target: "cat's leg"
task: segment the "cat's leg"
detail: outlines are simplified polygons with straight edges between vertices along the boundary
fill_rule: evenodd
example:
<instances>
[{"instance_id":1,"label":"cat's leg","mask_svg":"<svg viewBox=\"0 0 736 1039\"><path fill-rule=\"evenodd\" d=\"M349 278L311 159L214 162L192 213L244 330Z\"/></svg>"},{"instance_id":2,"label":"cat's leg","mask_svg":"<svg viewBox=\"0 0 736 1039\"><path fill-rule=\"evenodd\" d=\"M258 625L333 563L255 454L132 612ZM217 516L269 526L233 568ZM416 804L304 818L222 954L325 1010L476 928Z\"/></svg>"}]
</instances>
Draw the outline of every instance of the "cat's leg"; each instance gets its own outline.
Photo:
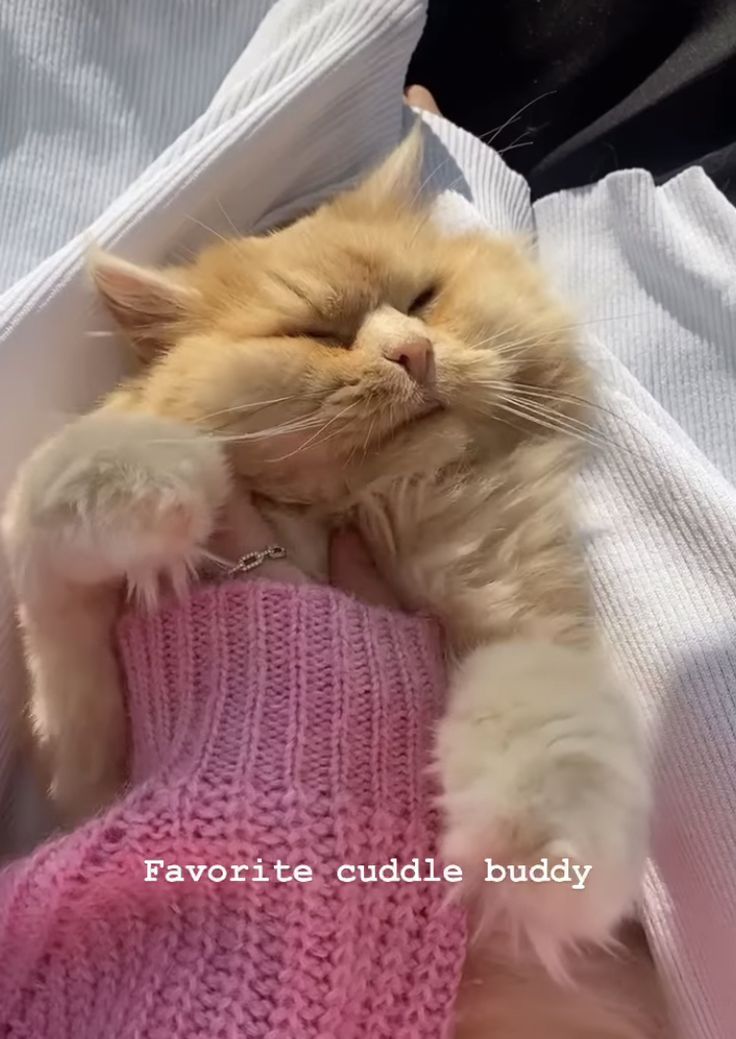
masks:
<instances>
[{"instance_id":1,"label":"cat's leg","mask_svg":"<svg viewBox=\"0 0 736 1039\"><path fill-rule=\"evenodd\" d=\"M161 577L181 589L201 547L208 541L229 489L228 467L219 445L186 426L157 417L102 409L71 424L42 446L24 463L9 496L3 520L3 531L17 595L31 681L29 715L49 781L49 789L63 820L70 824L102 807L117 792L124 777L126 727L112 636L125 586L148 602L155 600Z\"/></svg>"},{"instance_id":2,"label":"cat's leg","mask_svg":"<svg viewBox=\"0 0 736 1039\"><path fill-rule=\"evenodd\" d=\"M507 641L475 649L457 668L452 679L447 712L438 732L437 753L445 794L446 829L443 852L448 860L463 865L465 875L478 881L486 911L525 933L550 968L559 968L564 947L583 941L605 941L618 921L631 909L638 894L646 851L649 788L641 737L632 707L613 678L602 653L593 646L559 645L539 638ZM545 861L558 879L564 877L567 862L570 880L499 882L508 864L531 866Z\"/></svg>"}]
</instances>

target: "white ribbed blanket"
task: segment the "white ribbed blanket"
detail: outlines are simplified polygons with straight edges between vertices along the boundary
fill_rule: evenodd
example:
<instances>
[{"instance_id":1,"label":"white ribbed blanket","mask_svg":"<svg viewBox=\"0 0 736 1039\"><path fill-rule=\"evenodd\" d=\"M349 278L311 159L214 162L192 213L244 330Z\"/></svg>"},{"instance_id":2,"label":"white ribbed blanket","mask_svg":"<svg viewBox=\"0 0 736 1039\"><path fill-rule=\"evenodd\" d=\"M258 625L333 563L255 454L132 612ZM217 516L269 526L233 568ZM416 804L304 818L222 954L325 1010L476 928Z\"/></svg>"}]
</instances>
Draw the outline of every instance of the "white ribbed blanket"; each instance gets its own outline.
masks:
<instances>
[{"instance_id":1,"label":"white ribbed blanket","mask_svg":"<svg viewBox=\"0 0 736 1039\"><path fill-rule=\"evenodd\" d=\"M526 186L490 149L439 118L427 118L427 172L442 189L441 215L452 227L478 221L494 231L536 230L542 262L582 313L591 351L607 384L606 434L622 446L600 452L583 479L591 564L607 633L638 690L655 746L658 793L653 862L647 886L646 915L658 957L670 984L687 1039L732 1039L736 1032L736 622L736 212L700 171L692 169L660 189L641 171L619 172L592 188L558 194L531 206ZM86 287L81 265L88 236L136 260L153 261L205 241L209 234L263 226L349 178L398 141L405 118L400 96L405 66L423 24L422 0L4 0L0 17L0 494L33 444L109 387L121 370L114 337L90 334L110 328ZM0 675L7 695L21 683L9 592L5 580L0 587ZM39 825L17 782L6 806L5 847L21 846ZM0 736L0 778L7 782L12 756L11 731Z\"/></svg>"}]
</instances>

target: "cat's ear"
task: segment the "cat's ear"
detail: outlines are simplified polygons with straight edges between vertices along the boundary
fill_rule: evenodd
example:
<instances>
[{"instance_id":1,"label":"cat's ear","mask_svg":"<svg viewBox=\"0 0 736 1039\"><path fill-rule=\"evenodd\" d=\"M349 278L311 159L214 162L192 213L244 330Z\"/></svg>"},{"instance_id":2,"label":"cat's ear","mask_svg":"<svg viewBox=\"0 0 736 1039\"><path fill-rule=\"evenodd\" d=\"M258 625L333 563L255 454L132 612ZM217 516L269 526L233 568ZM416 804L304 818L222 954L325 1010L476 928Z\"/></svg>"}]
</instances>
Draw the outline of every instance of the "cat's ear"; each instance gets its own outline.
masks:
<instances>
[{"instance_id":1,"label":"cat's ear","mask_svg":"<svg viewBox=\"0 0 736 1039\"><path fill-rule=\"evenodd\" d=\"M198 293L170 271L160 271L136 265L104 252L96 250L89 258L89 268L95 284L105 303L126 335L141 360L147 361L172 346L177 334L189 319L198 299Z\"/></svg>"},{"instance_id":2,"label":"cat's ear","mask_svg":"<svg viewBox=\"0 0 736 1039\"><path fill-rule=\"evenodd\" d=\"M421 124L418 119L413 128L396 148L361 182L342 198L343 205L356 207L365 211L379 211L387 208L394 209L398 206L413 207L421 204L423 142Z\"/></svg>"}]
</instances>

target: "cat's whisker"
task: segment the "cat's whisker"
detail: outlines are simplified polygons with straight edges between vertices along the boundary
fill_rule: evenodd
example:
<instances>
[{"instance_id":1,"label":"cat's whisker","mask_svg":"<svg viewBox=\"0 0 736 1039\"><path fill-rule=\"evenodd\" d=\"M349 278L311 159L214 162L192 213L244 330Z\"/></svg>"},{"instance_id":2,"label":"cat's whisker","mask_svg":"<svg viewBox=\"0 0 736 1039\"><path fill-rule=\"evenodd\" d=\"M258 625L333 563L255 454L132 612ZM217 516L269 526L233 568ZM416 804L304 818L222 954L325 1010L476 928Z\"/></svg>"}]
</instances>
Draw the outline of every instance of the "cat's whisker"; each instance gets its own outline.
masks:
<instances>
[{"instance_id":1,"label":"cat's whisker","mask_svg":"<svg viewBox=\"0 0 736 1039\"><path fill-rule=\"evenodd\" d=\"M567 392L555 390L516 381L505 381L488 379L483 381L488 387L504 391L519 391L522 395L526 395L580 404L585 407L600 408L597 404L587 398Z\"/></svg>"},{"instance_id":2,"label":"cat's whisker","mask_svg":"<svg viewBox=\"0 0 736 1039\"><path fill-rule=\"evenodd\" d=\"M525 138L532 133L532 129L528 127L516 136L508 147L513 147L522 142L527 143L534 143L531 141L524 142L524 138ZM500 149L499 154L503 153Z\"/></svg>"},{"instance_id":3,"label":"cat's whisker","mask_svg":"<svg viewBox=\"0 0 736 1039\"><path fill-rule=\"evenodd\" d=\"M197 258L197 252L183 246L177 246L170 250L166 255L167 262L175 261L187 265L192 264Z\"/></svg>"},{"instance_id":4,"label":"cat's whisker","mask_svg":"<svg viewBox=\"0 0 736 1039\"><path fill-rule=\"evenodd\" d=\"M432 219L432 212L428 209L416 215L416 224L415 229L408 242L408 246L411 247L415 241L423 227Z\"/></svg>"},{"instance_id":5,"label":"cat's whisker","mask_svg":"<svg viewBox=\"0 0 736 1039\"><path fill-rule=\"evenodd\" d=\"M439 171L443 169L453 158L451 155L447 155L440 163L436 165L422 181L412 197L409 204L409 209L413 208L417 201L422 195L425 189Z\"/></svg>"},{"instance_id":6,"label":"cat's whisker","mask_svg":"<svg viewBox=\"0 0 736 1039\"><path fill-rule=\"evenodd\" d=\"M557 326L556 331L562 332L567 331L573 331L593 325L622 320L632 319L644 316L644 312L632 312L623 314L610 315L574 322L564 325ZM524 320L497 332L479 341L469 344L469 349L474 349L495 342L528 322ZM508 346L516 346L517 342L512 342ZM524 340L519 342L527 342Z\"/></svg>"},{"instance_id":7,"label":"cat's whisker","mask_svg":"<svg viewBox=\"0 0 736 1039\"><path fill-rule=\"evenodd\" d=\"M216 203L235 233L234 236L223 235L214 228L207 224L203 221L188 214L185 214L185 218L199 226L213 235L224 243L230 245L245 255L245 249L241 240L243 237L242 233L237 230L230 219L227 215L219 201L215 199Z\"/></svg>"},{"instance_id":8,"label":"cat's whisker","mask_svg":"<svg viewBox=\"0 0 736 1039\"><path fill-rule=\"evenodd\" d=\"M319 416L311 416L305 419L267 428L249 433L231 434L220 434L203 430L203 435L214 442L227 444L259 440L313 429L320 421ZM148 441L150 445L159 444L163 445L180 443L178 439L162 438L156 438Z\"/></svg>"},{"instance_id":9,"label":"cat's whisker","mask_svg":"<svg viewBox=\"0 0 736 1039\"><path fill-rule=\"evenodd\" d=\"M270 400L242 403L205 414L199 417L198 421L202 423L218 417L222 415L239 414L279 403L290 401L296 399L296 394L291 394L284 396L270 399Z\"/></svg>"},{"instance_id":10,"label":"cat's whisker","mask_svg":"<svg viewBox=\"0 0 736 1039\"><path fill-rule=\"evenodd\" d=\"M495 406L518 418L535 424L556 433L561 433L595 447L608 446L607 442L599 441L584 435L579 431L572 429L566 425L527 411L518 405L512 405L496 400Z\"/></svg>"},{"instance_id":11,"label":"cat's whisker","mask_svg":"<svg viewBox=\"0 0 736 1039\"><path fill-rule=\"evenodd\" d=\"M302 445L302 448L306 448L317 439L322 432L337 421L348 412L354 408L359 402L358 400L354 400L347 405L328 420L321 429Z\"/></svg>"},{"instance_id":12,"label":"cat's whisker","mask_svg":"<svg viewBox=\"0 0 736 1039\"><path fill-rule=\"evenodd\" d=\"M524 104L508 119L493 131L487 131L493 135L485 142L489 147L502 131L517 121L522 114L535 104L547 97L551 96L556 93L556 90L550 90L542 93ZM481 139L485 140L485 134Z\"/></svg>"},{"instance_id":13,"label":"cat's whisker","mask_svg":"<svg viewBox=\"0 0 736 1039\"><path fill-rule=\"evenodd\" d=\"M308 441L300 445L292 451L277 457L268 459L269 463L274 464L280 463L290 459L301 453L309 447L315 448L321 445L335 435L339 434L342 430L338 430L327 436L324 440L320 440L315 443L313 437ZM323 433L322 428L317 433Z\"/></svg>"},{"instance_id":14,"label":"cat's whisker","mask_svg":"<svg viewBox=\"0 0 736 1039\"><path fill-rule=\"evenodd\" d=\"M512 116L499 126L490 129L476 136L490 147L495 139L509 126L514 124L524 112L539 101L557 92L553 90L543 93L521 106ZM432 179L449 163L456 160L453 155L447 155L441 162L436 165L422 181L412 198L410 205L414 205ZM464 178L465 174L460 174L449 183L443 190L450 190ZM527 129L521 136L532 131Z\"/></svg>"},{"instance_id":15,"label":"cat's whisker","mask_svg":"<svg viewBox=\"0 0 736 1039\"><path fill-rule=\"evenodd\" d=\"M637 436L647 442L648 440L636 425L613 410L598 402L572 393L542 388L528 384L515 382L505 383L498 381L489 380L484 383L492 389L504 392L510 390L516 395L523 399L527 397L543 400L551 400L563 403L574 403L604 414L628 427Z\"/></svg>"},{"instance_id":16,"label":"cat's whisker","mask_svg":"<svg viewBox=\"0 0 736 1039\"><path fill-rule=\"evenodd\" d=\"M468 349L475 349L494 343L517 328L525 322L520 322L515 325L496 332L476 342L468 344Z\"/></svg>"},{"instance_id":17,"label":"cat's whisker","mask_svg":"<svg viewBox=\"0 0 736 1039\"><path fill-rule=\"evenodd\" d=\"M371 438L375 424L375 419L371 418L363 443L362 450L363 457L366 457L371 440Z\"/></svg>"},{"instance_id":18,"label":"cat's whisker","mask_svg":"<svg viewBox=\"0 0 736 1039\"><path fill-rule=\"evenodd\" d=\"M311 446L313 447L320 446L324 441L318 440L322 433L358 404L360 402L355 400L342 409L325 422L315 433L293 451L274 459L270 459L271 462L280 462L290 458ZM338 429L336 433L341 432Z\"/></svg>"},{"instance_id":19,"label":"cat's whisker","mask_svg":"<svg viewBox=\"0 0 736 1039\"><path fill-rule=\"evenodd\" d=\"M320 440L316 446L322 447L325 444L339 436L343 433L343 429L339 428L334 430L327 436Z\"/></svg>"},{"instance_id":20,"label":"cat's whisker","mask_svg":"<svg viewBox=\"0 0 736 1039\"><path fill-rule=\"evenodd\" d=\"M504 341L498 341L503 337L497 336L473 345L475 348L491 344L494 350L499 357L505 360L513 359L530 353L535 347L549 343L553 338L549 331L543 331L520 338ZM565 332L571 330L563 326L559 326L554 332Z\"/></svg>"},{"instance_id":21,"label":"cat's whisker","mask_svg":"<svg viewBox=\"0 0 736 1039\"><path fill-rule=\"evenodd\" d=\"M218 207L224 218L231 229L235 237L238 238L244 233L237 228L227 212L218 197L214 196L214 202Z\"/></svg>"},{"instance_id":22,"label":"cat's whisker","mask_svg":"<svg viewBox=\"0 0 736 1039\"><path fill-rule=\"evenodd\" d=\"M201 220L188 214L184 214L185 219L186 219L202 228L220 240L225 243L229 243L233 240L225 236Z\"/></svg>"},{"instance_id":23,"label":"cat's whisker","mask_svg":"<svg viewBox=\"0 0 736 1039\"><path fill-rule=\"evenodd\" d=\"M210 438L218 442L233 443L267 439L273 437L286 435L311 430L321 422L320 417L315 415L300 421L282 424L249 433L235 434L207 434Z\"/></svg>"},{"instance_id":24,"label":"cat's whisker","mask_svg":"<svg viewBox=\"0 0 736 1039\"><path fill-rule=\"evenodd\" d=\"M516 143L511 144L502 149L498 149L498 154L502 156L513 150L516 150L522 147L532 146L535 142L531 140L529 141L523 141Z\"/></svg>"},{"instance_id":25,"label":"cat's whisker","mask_svg":"<svg viewBox=\"0 0 736 1039\"><path fill-rule=\"evenodd\" d=\"M511 325L504 328L483 339L471 344L469 348L474 349L500 340L522 327L529 325L529 318L527 317ZM501 344L501 349L506 350L527 342L533 338L538 338L540 343L550 338L550 331L539 331L536 337L528 336ZM579 328L579 322L556 326L555 331L570 331Z\"/></svg>"},{"instance_id":26,"label":"cat's whisker","mask_svg":"<svg viewBox=\"0 0 736 1039\"><path fill-rule=\"evenodd\" d=\"M497 414L494 417L494 421L497 421L515 430L518 434L524 435L524 429L520 426L501 416Z\"/></svg>"},{"instance_id":27,"label":"cat's whisker","mask_svg":"<svg viewBox=\"0 0 736 1039\"><path fill-rule=\"evenodd\" d=\"M494 140L508 127L514 124L526 110L546 97L556 93L555 89L543 93L532 99L519 108L512 116L499 126L476 136L488 146L492 147ZM465 178L465 174L461 173L442 189L451 191L454 186ZM454 157L450 156L434 171L431 176ZM504 151L509 151L513 144L507 147ZM500 150L495 149L499 155L503 154ZM524 133L532 132L528 128ZM518 135L515 141L519 139Z\"/></svg>"},{"instance_id":28,"label":"cat's whisker","mask_svg":"<svg viewBox=\"0 0 736 1039\"><path fill-rule=\"evenodd\" d=\"M475 383L481 383L491 390L502 393L510 393L522 400L529 398L533 399L536 403L547 400L556 401L562 404L567 403L576 404L604 415L626 427L640 440L648 444L650 442L639 427L614 410L595 400L569 392L561 391L512 380L489 379L480 375L475 378Z\"/></svg>"},{"instance_id":29,"label":"cat's whisker","mask_svg":"<svg viewBox=\"0 0 736 1039\"><path fill-rule=\"evenodd\" d=\"M496 406L511 412L518 417L585 442L594 447L610 448L630 455L648 464L647 458L634 449L610 438L603 431L558 412L518 398L502 397L496 401Z\"/></svg>"},{"instance_id":30,"label":"cat's whisker","mask_svg":"<svg viewBox=\"0 0 736 1039\"><path fill-rule=\"evenodd\" d=\"M357 454L358 446L357 441L351 449L343 463L343 469L348 469L355 456Z\"/></svg>"},{"instance_id":31,"label":"cat's whisker","mask_svg":"<svg viewBox=\"0 0 736 1039\"><path fill-rule=\"evenodd\" d=\"M499 358L505 361L514 360L529 354L537 347L546 345L554 341L554 336L550 331L540 332L524 337L504 342L495 342L491 339L475 344L475 347L486 345L486 343L492 343L495 352ZM576 325L558 326L554 330L557 334L577 329ZM497 339L501 337L493 337Z\"/></svg>"},{"instance_id":32,"label":"cat's whisker","mask_svg":"<svg viewBox=\"0 0 736 1039\"><path fill-rule=\"evenodd\" d=\"M616 321L641 318L646 316L646 312L642 311L636 312L628 312L620 314L613 314L602 316L595 318L591 318L576 322L574 327L586 327L586 326Z\"/></svg>"},{"instance_id":33,"label":"cat's whisker","mask_svg":"<svg viewBox=\"0 0 736 1039\"><path fill-rule=\"evenodd\" d=\"M211 563L222 570L227 571L231 570L233 567L233 562L222 557L207 549L200 549L200 557L207 562Z\"/></svg>"},{"instance_id":34,"label":"cat's whisker","mask_svg":"<svg viewBox=\"0 0 736 1039\"><path fill-rule=\"evenodd\" d=\"M528 412L563 423L571 430L576 430L583 434L601 438L613 446L621 446L610 440L603 431L592 425L572 416L567 415L557 410L543 406L538 402L534 402L519 396L507 394L499 396L499 400L525 408Z\"/></svg>"}]
</instances>

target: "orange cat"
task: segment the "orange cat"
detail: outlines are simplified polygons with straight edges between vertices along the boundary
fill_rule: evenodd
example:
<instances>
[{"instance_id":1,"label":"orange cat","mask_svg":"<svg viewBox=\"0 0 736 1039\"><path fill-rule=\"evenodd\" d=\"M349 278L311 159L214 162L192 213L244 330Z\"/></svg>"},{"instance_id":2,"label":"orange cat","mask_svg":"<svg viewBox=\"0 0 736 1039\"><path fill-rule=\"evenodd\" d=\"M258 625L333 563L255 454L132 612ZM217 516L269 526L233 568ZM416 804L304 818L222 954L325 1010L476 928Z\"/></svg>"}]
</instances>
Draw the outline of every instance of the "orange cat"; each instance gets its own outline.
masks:
<instances>
[{"instance_id":1,"label":"orange cat","mask_svg":"<svg viewBox=\"0 0 736 1039\"><path fill-rule=\"evenodd\" d=\"M558 884L515 884L503 889L502 915L491 942L478 945L459 1004L460 1035L534 1037L652 1037L658 1028L645 949L627 968L603 952L572 965L577 977L643 971L645 997L631 989L631 1006L607 1005L600 982L576 994L554 983L535 963L559 971L568 946L605 942L637 896L646 847L648 784L637 726L598 644L572 510L572 480L588 425L589 376L575 349L570 317L548 294L539 272L519 244L478 233L446 238L436 229L419 187L420 137L416 132L365 182L278 233L217 244L190 266L152 272L103 255L95 263L96 284L143 362L140 375L119 388L99 410L75 423L38 450L21 471L9 501L4 528L18 594L32 680L31 717L48 762L51 792L67 819L78 819L112 797L123 776L125 735L118 677L110 635L123 583L153 599L162 573L180 587L203 557L239 479L256 491L294 554L306 543L291 533L306 521L319 532L347 519L357 524L406 599L443 619L452 653L448 708L437 735L437 756L446 822L442 853L478 881L484 858L514 864L566 860L591 868L584 890ZM507 935L521 935L527 959L511 966ZM319 544L300 561L319 577Z\"/></svg>"}]
</instances>

